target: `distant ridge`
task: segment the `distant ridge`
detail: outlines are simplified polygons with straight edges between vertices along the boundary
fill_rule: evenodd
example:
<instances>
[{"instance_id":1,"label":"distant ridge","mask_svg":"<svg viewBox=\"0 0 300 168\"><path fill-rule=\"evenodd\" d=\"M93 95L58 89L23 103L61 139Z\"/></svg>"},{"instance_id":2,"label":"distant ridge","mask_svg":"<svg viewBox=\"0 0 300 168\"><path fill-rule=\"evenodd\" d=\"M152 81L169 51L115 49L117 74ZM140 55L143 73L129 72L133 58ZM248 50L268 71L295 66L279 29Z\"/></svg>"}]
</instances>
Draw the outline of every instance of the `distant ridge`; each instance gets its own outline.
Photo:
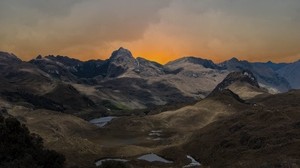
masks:
<instances>
[{"instance_id":1,"label":"distant ridge","mask_svg":"<svg viewBox=\"0 0 300 168\"><path fill-rule=\"evenodd\" d=\"M75 89L85 91L87 86L91 86L95 88L96 97L99 96L114 103L121 101L123 106L130 108L145 108L153 105L160 105L174 103L178 102L180 97L185 101L202 99L214 90L217 85L224 80L226 76L232 72L242 72L248 69L253 74L259 86L270 93L286 92L291 89L300 87L296 79L300 79L300 72L296 68L287 68L297 64L287 63L278 64L273 62L261 63L255 63L239 60L235 57L221 63L216 64L212 60L204 59L192 56L181 58L170 62L164 65L139 57L135 58L129 50L121 47L111 53L110 59L102 60L93 60L83 61L65 56L55 55L43 56L40 55L29 61L22 61L14 55L3 52L0 53L0 59L5 60L0 63L0 69L10 73L2 78L17 76L21 73L27 72L25 76L34 74L46 81L53 81L71 84L73 85L77 84L81 87ZM246 89L249 94L249 87L240 87L237 82L231 89L238 87L240 91ZM177 95L175 99L171 98L171 89ZM285 75L291 71L293 72L293 76ZM20 64L20 66L10 67L14 64ZM257 90L255 88L251 86L251 89ZM122 99L117 101L116 97ZM143 93L141 97L139 93ZM128 100L129 96L132 100Z\"/></svg>"}]
</instances>

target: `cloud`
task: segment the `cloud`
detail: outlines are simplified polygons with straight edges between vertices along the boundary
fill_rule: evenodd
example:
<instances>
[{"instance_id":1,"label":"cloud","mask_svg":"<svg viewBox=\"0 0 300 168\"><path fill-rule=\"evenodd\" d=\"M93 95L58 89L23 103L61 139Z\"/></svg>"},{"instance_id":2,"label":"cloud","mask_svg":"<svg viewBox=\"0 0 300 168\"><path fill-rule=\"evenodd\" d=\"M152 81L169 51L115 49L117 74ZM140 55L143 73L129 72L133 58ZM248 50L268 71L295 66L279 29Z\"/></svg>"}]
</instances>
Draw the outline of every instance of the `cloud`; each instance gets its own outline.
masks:
<instances>
[{"instance_id":1,"label":"cloud","mask_svg":"<svg viewBox=\"0 0 300 168\"><path fill-rule=\"evenodd\" d=\"M300 35L299 31L300 27L300 0L294 0L176 0L50 0L0 0L0 50L7 50L24 56L28 59L38 54L58 54L74 56L81 59L98 58L107 58L112 50L121 46L128 47L136 55L163 62L187 55L193 55L220 61L234 56L255 61L276 60L288 60L290 55L295 55L299 52Z\"/></svg>"},{"instance_id":2,"label":"cloud","mask_svg":"<svg viewBox=\"0 0 300 168\"><path fill-rule=\"evenodd\" d=\"M10 48L15 52L22 53L28 57L33 53L40 52L44 53L48 52L63 53L74 49L78 50L78 48L94 50L109 45L110 42L117 41L131 41L142 38L149 25L158 22L160 18L159 11L169 5L170 0L153 0L149 1L133 0L83 0L53 0L49 1L43 0L25 0L23 1L12 0L1 2L0 10L1 12L0 21L1 25L4 25L0 29L0 36L4 38L0 43L0 48ZM17 45L13 44L17 41Z\"/></svg>"},{"instance_id":3,"label":"cloud","mask_svg":"<svg viewBox=\"0 0 300 168\"><path fill-rule=\"evenodd\" d=\"M300 35L299 33L300 23L290 20L297 16L297 12L300 5L300 1L294 0L281 1L277 0L255 0L251 1L247 0L203 0L199 1L193 0L188 1L184 0L173 0L170 6L162 11L161 17L161 21L148 30L144 39L137 42L133 45L127 44L130 46L138 46L142 48L138 53L143 53L142 50L146 50L142 44L151 43L153 48L158 48L162 47L174 55L167 55L165 59L159 60L168 60L167 57L178 58L184 55L194 55L215 60L216 61L222 61L234 56L247 59L253 61L262 61L273 60L282 61L287 60L289 55L293 55L299 52ZM161 43L153 44L156 39L160 39ZM159 53L154 54L159 55Z\"/></svg>"}]
</instances>

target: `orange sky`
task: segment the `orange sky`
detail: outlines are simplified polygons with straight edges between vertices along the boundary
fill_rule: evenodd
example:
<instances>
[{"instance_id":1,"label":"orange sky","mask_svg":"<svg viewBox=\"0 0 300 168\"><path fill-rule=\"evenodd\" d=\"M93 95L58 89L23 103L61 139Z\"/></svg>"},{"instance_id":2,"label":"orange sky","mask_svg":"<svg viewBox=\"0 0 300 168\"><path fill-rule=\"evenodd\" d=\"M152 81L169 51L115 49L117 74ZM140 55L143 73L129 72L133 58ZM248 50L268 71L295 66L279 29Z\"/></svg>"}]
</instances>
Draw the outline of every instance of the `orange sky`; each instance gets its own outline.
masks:
<instances>
[{"instance_id":1,"label":"orange sky","mask_svg":"<svg viewBox=\"0 0 300 168\"><path fill-rule=\"evenodd\" d=\"M272 0L254 0L250 1L242 0L203 0L199 1L193 0L112 0L108 1L80 0L53 0L49 1L43 0L38 1L34 0L12 0L0 2L0 50L14 53L24 60L29 60L39 55L65 55L83 60L96 59L107 59L113 51L122 46L130 50L135 57L140 56L157 62L164 63L185 56L196 56L219 62L235 57L252 61L292 62L300 59L300 19L299 0L276 1Z\"/></svg>"}]
</instances>

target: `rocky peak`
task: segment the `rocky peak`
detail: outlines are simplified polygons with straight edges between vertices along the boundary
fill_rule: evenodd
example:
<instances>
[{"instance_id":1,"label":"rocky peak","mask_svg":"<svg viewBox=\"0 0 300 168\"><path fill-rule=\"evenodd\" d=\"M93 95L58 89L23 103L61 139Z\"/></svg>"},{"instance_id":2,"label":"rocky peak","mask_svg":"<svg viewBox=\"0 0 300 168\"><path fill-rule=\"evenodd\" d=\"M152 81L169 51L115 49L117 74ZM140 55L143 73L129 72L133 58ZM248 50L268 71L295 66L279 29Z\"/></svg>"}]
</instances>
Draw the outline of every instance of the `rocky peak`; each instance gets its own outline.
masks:
<instances>
[{"instance_id":1,"label":"rocky peak","mask_svg":"<svg viewBox=\"0 0 300 168\"><path fill-rule=\"evenodd\" d=\"M131 52L129 50L125 49L122 47L119 48L119 49L113 52L109 60L114 63L119 64L133 63L135 62L135 58L133 57Z\"/></svg>"},{"instance_id":2,"label":"rocky peak","mask_svg":"<svg viewBox=\"0 0 300 168\"><path fill-rule=\"evenodd\" d=\"M232 71L236 71L245 70L249 69L252 70L252 65L247 61L242 60L238 60L238 59L234 57L229 60L223 62L219 64L218 64L222 69L226 69Z\"/></svg>"},{"instance_id":3,"label":"rocky peak","mask_svg":"<svg viewBox=\"0 0 300 168\"><path fill-rule=\"evenodd\" d=\"M35 58L38 59L42 59L43 58L42 55L39 55Z\"/></svg>"},{"instance_id":4,"label":"rocky peak","mask_svg":"<svg viewBox=\"0 0 300 168\"><path fill-rule=\"evenodd\" d=\"M9 53L5 52L1 52L0 50L0 62L21 62L21 61L16 55Z\"/></svg>"},{"instance_id":5,"label":"rocky peak","mask_svg":"<svg viewBox=\"0 0 300 168\"><path fill-rule=\"evenodd\" d=\"M134 71L142 76L158 76L164 74L164 67L160 64L156 62L152 61L150 61L146 59L139 57L137 58L136 59L137 65Z\"/></svg>"},{"instance_id":6,"label":"rocky peak","mask_svg":"<svg viewBox=\"0 0 300 168\"><path fill-rule=\"evenodd\" d=\"M249 84L255 87L260 88L260 87L256 79L256 78L252 72L248 70L242 70L244 71L234 72L233 72L227 75L227 77L219 84L217 86L213 91L212 93L222 91L228 87L232 84L236 82L248 83Z\"/></svg>"},{"instance_id":7,"label":"rocky peak","mask_svg":"<svg viewBox=\"0 0 300 168\"><path fill-rule=\"evenodd\" d=\"M123 74L130 69L132 69L132 70L136 68L138 64L136 60L132 55L132 53L128 50L121 47L122 48L120 48L112 53L111 57L105 62L103 68L106 73L105 77L117 77Z\"/></svg>"},{"instance_id":8,"label":"rocky peak","mask_svg":"<svg viewBox=\"0 0 300 168\"><path fill-rule=\"evenodd\" d=\"M220 68L215 64L214 65L213 61L209 60L196 57L190 56L188 57L180 58L180 59L173 61L167 64L167 66L178 65L185 63L188 63L201 65L206 68L216 69Z\"/></svg>"},{"instance_id":9,"label":"rocky peak","mask_svg":"<svg viewBox=\"0 0 300 168\"><path fill-rule=\"evenodd\" d=\"M235 57L234 57L229 60L227 61L230 62L240 62L238 61L240 60Z\"/></svg>"}]
</instances>

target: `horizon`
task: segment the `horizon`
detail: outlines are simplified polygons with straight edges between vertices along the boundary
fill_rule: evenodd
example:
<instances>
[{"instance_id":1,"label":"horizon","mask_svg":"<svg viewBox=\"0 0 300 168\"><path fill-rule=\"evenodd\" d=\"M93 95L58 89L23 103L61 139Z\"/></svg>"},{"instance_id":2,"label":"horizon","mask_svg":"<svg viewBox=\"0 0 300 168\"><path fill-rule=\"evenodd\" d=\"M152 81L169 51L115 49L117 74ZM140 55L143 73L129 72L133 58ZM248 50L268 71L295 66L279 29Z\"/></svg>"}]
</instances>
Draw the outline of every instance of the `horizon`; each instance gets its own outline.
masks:
<instances>
[{"instance_id":1,"label":"horizon","mask_svg":"<svg viewBox=\"0 0 300 168\"><path fill-rule=\"evenodd\" d=\"M141 56L147 59L164 64L170 61L186 56L198 56L218 63L233 57L254 62L292 62L300 59L300 50L299 46L300 40L300 19L300 1L296 0L277 1L271 0L260 1L232 0L205 0L201 1L189 0L154 0L150 1L134 0L113 0L107 1L83 0L61 0L45 1L27 0L23 1L13 0L0 2L0 21L1 25L0 32L0 50L8 51L20 56L24 60L29 60L40 54L45 55L53 53L60 55L68 55L80 60L101 59L107 59L113 50L119 46L123 46L130 49L134 56Z\"/></svg>"},{"instance_id":2,"label":"horizon","mask_svg":"<svg viewBox=\"0 0 300 168\"><path fill-rule=\"evenodd\" d=\"M132 53L130 49L122 47L119 47L119 48L112 51L110 55L105 58L106 59L95 58L84 60L74 57L70 55L51 54L49 54L43 55L39 54L29 59L24 59L20 56L12 52L0 50L0 52L2 52L14 55L23 61L29 61L35 59L39 56L41 56L44 58L48 56L53 56L55 57L60 56L78 60L84 62L94 60L99 60L103 61L107 60L111 57L113 52L118 50L121 48L122 48L131 52L132 56L136 59L139 58L143 58L148 60L149 61L155 62L161 64L161 65L165 65L171 62L184 58L188 58L190 57L202 59L212 61L214 62L212 63L219 64L232 59L236 59L239 61L247 61L251 63L267 63L269 62L277 64L284 63L292 63L300 61L300 59L288 62L276 62L271 60L263 61L252 61L244 59L240 59L240 58L235 56L229 57L226 59L218 62L210 59L199 56L194 55L190 55L182 56L164 63L161 63L154 60L148 59L142 56L137 56Z\"/></svg>"}]
</instances>

